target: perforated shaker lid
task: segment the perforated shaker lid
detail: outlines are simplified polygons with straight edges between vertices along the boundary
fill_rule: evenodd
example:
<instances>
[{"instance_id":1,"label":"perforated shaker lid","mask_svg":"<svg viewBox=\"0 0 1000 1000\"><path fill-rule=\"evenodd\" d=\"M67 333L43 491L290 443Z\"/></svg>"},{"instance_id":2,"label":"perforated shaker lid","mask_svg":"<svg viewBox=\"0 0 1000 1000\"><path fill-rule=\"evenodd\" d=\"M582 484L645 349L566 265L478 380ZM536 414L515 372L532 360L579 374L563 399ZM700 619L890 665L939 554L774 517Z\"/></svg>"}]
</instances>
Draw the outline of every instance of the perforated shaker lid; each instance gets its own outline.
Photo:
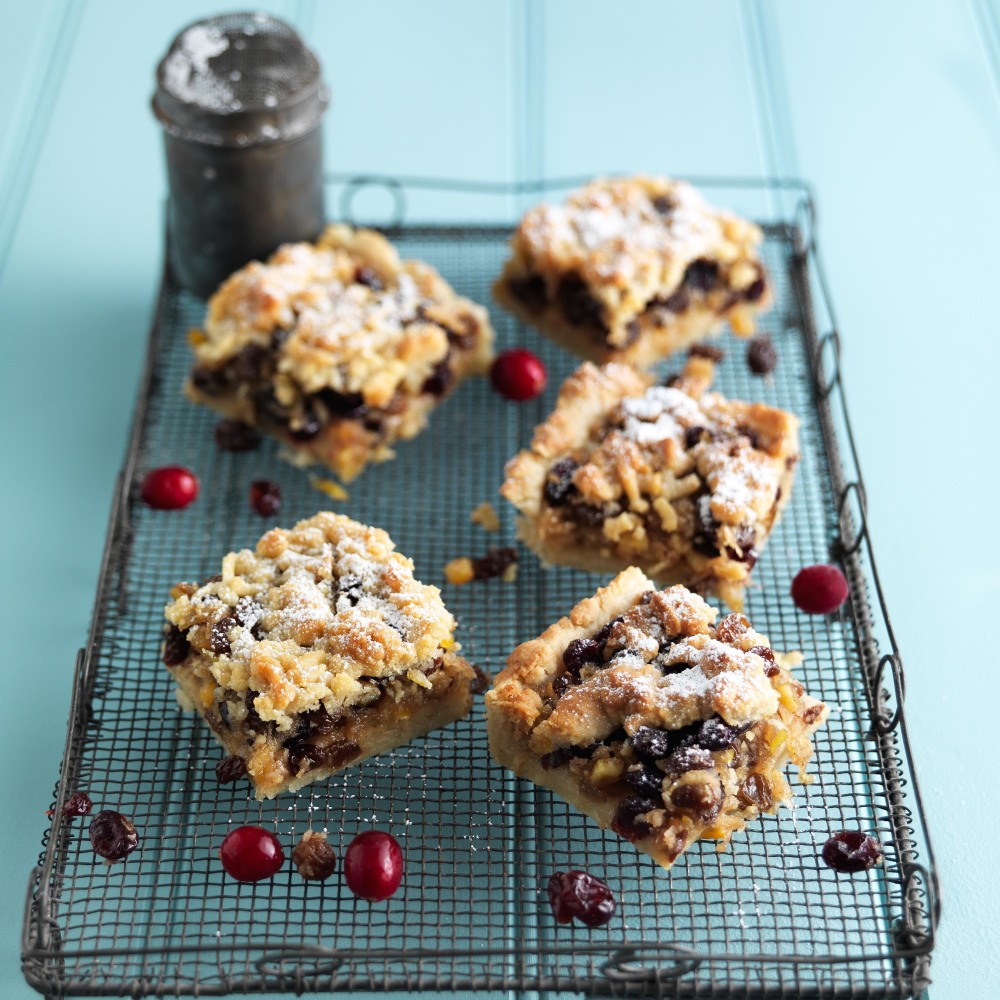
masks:
<instances>
[{"instance_id":1,"label":"perforated shaker lid","mask_svg":"<svg viewBox=\"0 0 1000 1000\"><path fill-rule=\"evenodd\" d=\"M223 146L241 146L292 140L317 126L329 102L329 92L323 84L318 60L290 26L266 13L228 13L189 25L176 37L157 70L157 88L152 101L153 111L167 132L190 141Z\"/></svg>"}]
</instances>

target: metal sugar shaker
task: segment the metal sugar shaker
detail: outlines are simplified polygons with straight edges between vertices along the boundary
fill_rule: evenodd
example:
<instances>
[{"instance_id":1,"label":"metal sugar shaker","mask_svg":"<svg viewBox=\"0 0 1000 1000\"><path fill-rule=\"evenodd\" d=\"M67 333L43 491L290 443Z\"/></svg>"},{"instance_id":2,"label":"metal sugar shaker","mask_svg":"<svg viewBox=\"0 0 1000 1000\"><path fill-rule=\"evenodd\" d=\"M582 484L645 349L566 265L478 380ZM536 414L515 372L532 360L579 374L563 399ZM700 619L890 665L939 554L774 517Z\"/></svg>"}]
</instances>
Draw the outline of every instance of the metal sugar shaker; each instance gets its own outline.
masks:
<instances>
[{"instance_id":1,"label":"metal sugar shaker","mask_svg":"<svg viewBox=\"0 0 1000 1000\"><path fill-rule=\"evenodd\" d=\"M157 70L157 86L151 108L163 127L169 187L169 264L181 286L202 297L208 297L228 275L251 260L264 258L283 242L316 239L324 224L321 122L330 99L317 59L289 25L264 13L232 13L211 18L188 26L177 36Z\"/></svg>"}]
</instances>

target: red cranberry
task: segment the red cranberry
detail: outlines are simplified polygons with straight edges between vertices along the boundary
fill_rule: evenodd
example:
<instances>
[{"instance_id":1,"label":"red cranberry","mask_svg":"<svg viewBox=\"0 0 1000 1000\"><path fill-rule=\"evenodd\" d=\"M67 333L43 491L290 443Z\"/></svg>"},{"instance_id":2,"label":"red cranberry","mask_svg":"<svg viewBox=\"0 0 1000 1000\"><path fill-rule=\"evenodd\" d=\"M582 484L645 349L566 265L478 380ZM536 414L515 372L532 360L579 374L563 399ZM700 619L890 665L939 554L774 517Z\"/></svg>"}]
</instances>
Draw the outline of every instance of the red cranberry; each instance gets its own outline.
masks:
<instances>
[{"instance_id":1,"label":"red cranberry","mask_svg":"<svg viewBox=\"0 0 1000 1000\"><path fill-rule=\"evenodd\" d=\"M91 821L89 835L93 848L99 855L111 861L121 861L138 846L138 834L130 818L111 810L102 810Z\"/></svg>"},{"instance_id":2,"label":"red cranberry","mask_svg":"<svg viewBox=\"0 0 1000 1000\"><path fill-rule=\"evenodd\" d=\"M549 879L547 888L549 901L557 922L565 924L576 918L589 927L596 927L607 923L615 913L616 904L613 893L605 882L583 871L576 870L553 874Z\"/></svg>"},{"instance_id":3,"label":"red cranberry","mask_svg":"<svg viewBox=\"0 0 1000 1000\"><path fill-rule=\"evenodd\" d=\"M387 899L396 892L403 874L403 853L397 841L389 834L375 829L358 834L348 846L344 858L344 876L350 890L358 897L373 902Z\"/></svg>"},{"instance_id":4,"label":"red cranberry","mask_svg":"<svg viewBox=\"0 0 1000 1000\"><path fill-rule=\"evenodd\" d=\"M824 845L821 855L825 863L831 868L839 873L855 873L869 869L883 862L883 854L880 844L873 836L857 831L840 831L829 838Z\"/></svg>"},{"instance_id":5,"label":"red cranberry","mask_svg":"<svg viewBox=\"0 0 1000 1000\"><path fill-rule=\"evenodd\" d=\"M196 498L199 491L199 481L191 471L181 466L168 466L154 469L147 473L142 482L140 492L142 501L154 509L168 510L179 509L189 506Z\"/></svg>"},{"instance_id":6,"label":"red cranberry","mask_svg":"<svg viewBox=\"0 0 1000 1000\"><path fill-rule=\"evenodd\" d=\"M251 483L250 494L250 503L254 510L262 517L269 517L277 514L281 507L282 498L279 484L269 480L258 480Z\"/></svg>"},{"instance_id":7,"label":"red cranberry","mask_svg":"<svg viewBox=\"0 0 1000 1000\"><path fill-rule=\"evenodd\" d=\"M223 867L230 876L241 882L255 882L274 876L284 863L284 855L279 842L274 834L260 827L249 825L233 829L224 839L220 848L220 856Z\"/></svg>"},{"instance_id":8,"label":"red cranberry","mask_svg":"<svg viewBox=\"0 0 1000 1000\"><path fill-rule=\"evenodd\" d=\"M494 389L505 398L514 401L526 401L537 397L545 388L547 381L546 370L540 358L530 351L523 349L511 349L498 355L491 366L490 377Z\"/></svg>"},{"instance_id":9,"label":"red cranberry","mask_svg":"<svg viewBox=\"0 0 1000 1000\"><path fill-rule=\"evenodd\" d=\"M819 564L803 568L797 573L792 583L791 594L794 602L799 609L811 614L829 614L839 609L848 597L848 584L840 569L831 565Z\"/></svg>"}]
</instances>

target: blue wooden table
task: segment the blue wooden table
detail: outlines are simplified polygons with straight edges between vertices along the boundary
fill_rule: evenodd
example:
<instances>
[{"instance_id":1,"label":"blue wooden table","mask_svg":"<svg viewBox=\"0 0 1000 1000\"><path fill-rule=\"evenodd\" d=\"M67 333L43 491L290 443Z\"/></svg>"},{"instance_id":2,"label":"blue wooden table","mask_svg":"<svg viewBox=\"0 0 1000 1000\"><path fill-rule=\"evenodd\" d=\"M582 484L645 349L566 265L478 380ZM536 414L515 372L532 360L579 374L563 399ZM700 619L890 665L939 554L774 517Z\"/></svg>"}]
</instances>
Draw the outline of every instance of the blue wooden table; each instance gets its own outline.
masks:
<instances>
[{"instance_id":1,"label":"blue wooden table","mask_svg":"<svg viewBox=\"0 0 1000 1000\"><path fill-rule=\"evenodd\" d=\"M934 1000L999 996L1000 873L996 844L1000 813L991 786L997 707L992 624L1000 598L994 533L1000 482L996 277L1000 260L1000 4L995 0L845 0L838 4L552 0L325 2L286 0L262 6L297 26L320 56L335 96L326 133L328 169L505 180L630 170L689 175L801 175L819 194L820 234L841 326L843 366L869 492L869 522L907 673L907 714L943 886L944 916L932 970ZM0 602L5 624L0 758L4 765L0 996L17 1000L35 995L20 977L18 950L23 898L61 758L75 652L85 638L115 474L120 464L161 263L164 180L161 139L149 107L154 68L173 35L188 21L242 5L184 0L156 5L110 0L41 0L7 7L0 45L0 420L5 458L0 501L5 537ZM436 200L422 207L430 217L493 215L496 205Z\"/></svg>"}]
</instances>

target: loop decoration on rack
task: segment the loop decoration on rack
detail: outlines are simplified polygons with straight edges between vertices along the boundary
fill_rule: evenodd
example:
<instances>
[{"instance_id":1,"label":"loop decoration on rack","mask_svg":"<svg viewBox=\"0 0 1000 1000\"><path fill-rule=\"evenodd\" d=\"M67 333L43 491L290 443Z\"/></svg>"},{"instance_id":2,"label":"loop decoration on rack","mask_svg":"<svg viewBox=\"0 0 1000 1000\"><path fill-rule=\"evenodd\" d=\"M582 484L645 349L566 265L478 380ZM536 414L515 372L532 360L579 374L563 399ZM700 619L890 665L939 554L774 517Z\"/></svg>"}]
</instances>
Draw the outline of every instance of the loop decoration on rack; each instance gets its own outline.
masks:
<instances>
[{"instance_id":1,"label":"loop decoration on rack","mask_svg":"<svg viewBox=\"0 0 1000 1000\"><path fill-rule=\"evenodd\" d=\"M867 500L865 488L861 481L851 481L841 491L837 503L839 537L837 541L840 556L851 555L858 551L868 532L867 513ZM853 498L855 502L852 507L850 502Z\"/></svg>"},{"instance_id":2,"label":"loop decoration on rack","mask_svg":"<svg viewBox=\"0 0 1000 1000\"><path fill-rule=\"evenodd\" d=\"M936 927L940 917L940 901L937 890L937 879L918 863L911 863L904 868L902 884L904 916L896 931L896 938L902 947L915 952L926 953L933 948Z\"/></svg>"},{"instance_id":3,"label":"loop decoration on rack","mask_svg":"<svg viewBox=\"0 0 1000 1000\"><path fill-rule=\"evenodd\" d=\"M391 229L400 226L405 219L407 202L402 183L393 178L369 175L360 175L348 179L340 198L340 213L342 220L354 226L359 225L353 213L354 200L358 192L366 188L381 188L389 193L393 202L393 213L386 222L380 224L381 228Z\"/></svg>"},{"instance_id":4,"label":"loop decoration on rack","mask_svg":"<svg viewBox=\"0 0 1000 1000\"><path fill-rule=\"evenodd\" d=\"M796 255L801 258L807 256L815 249L816 216L816 208L812 196L808 191L800 195L793 211L793 220L796 236Z\"/></svg>"},{"instance_id":5,"label":"loop decoration on rack","mask_svg":"<svg viewBox=\"0 0 1000 1000\"><path fill-rule=\"evenodd\" d=\"M693 951L676 945L667 945L654 948L643 944L631 945L626 944L614 952L610 958L601 964L600 969L604 976L613 982L632 983L678 979L695 971L703 961Z\"/></svg>"},{"instance_id":6,"label":"loop decoration on rack","mask_svg":"<svg viewBox=\"0 0 1000 1000\"><path fill-rule=\"evenodd\" d=\"M905 681L902 666L897 653L886 653L880 660L872 681L872 694L873 716L869 736L883 736L891 734L899 724L902 715L905 696ZM884 686L884 676L887 666L891 672L892 680L892 697Z\"/></svg>"},{"instance_id":7,"label":"loop decoration on rack","mask_svg":"<svg viewBox=\"0 0 1000 1000\"><path fill-rule=\"evenodd\" d=\"M816 392L821 400L826 400L840 381L840 338L836 329L832 329L821 337L817 343L812 359L812 367Z\"/></svg>"},{"instance_id":8,"label":"loop decoration on rack","mask_svg":"<svg viewBox=\"0 0 1000 1000\"><path fill-rule=\"evenodd\" d=\"M265 953L254 962L255 969L262 974L292 984L297 993L304 991L306 982L322 977L330 977L342 968L344 961L343 957L321 950L298 949Z\"/></svg>"}]
</instances>

